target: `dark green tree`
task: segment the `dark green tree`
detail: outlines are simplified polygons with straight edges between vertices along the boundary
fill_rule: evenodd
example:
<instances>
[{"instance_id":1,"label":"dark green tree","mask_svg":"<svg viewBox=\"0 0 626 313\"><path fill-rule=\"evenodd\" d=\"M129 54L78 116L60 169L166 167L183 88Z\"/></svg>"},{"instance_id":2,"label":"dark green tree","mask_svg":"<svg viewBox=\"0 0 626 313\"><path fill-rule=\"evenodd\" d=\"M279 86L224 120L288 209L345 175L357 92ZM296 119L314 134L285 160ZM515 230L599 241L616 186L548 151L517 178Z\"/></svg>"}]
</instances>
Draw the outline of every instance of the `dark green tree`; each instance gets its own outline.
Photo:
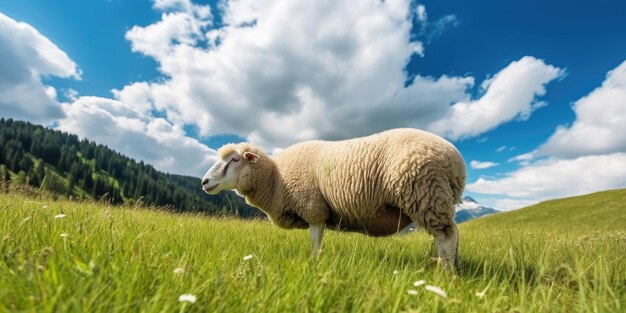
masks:
<instances>
[{"instance_id":1,"label":"dark green tree","mask_svg":"<svg viewBox=\"0 0 626 313\"><path fill-rule=\"evenodd\" d=\"M27 175L31 184L62 194L70 194L75 191L97 200L105 194L114 203L120 203L124 201L135 201L143 196L143 203L164 206L172 206L182 211L195 211L222 214L222 208L235 208L228 211L232 214L237 211L243 216L257 216L261 213L256 209L247 206L241 198L232 194L229 202L225 194L214 196L207 196L199 187L199 178L161 173L142 161L137 162L107 147L85 139L79 140L76 136L24 122L0 118L0 162L6 170L0 176L10 177L8 172L18 173L17 180L25 183Z\"/></svg>"}]
</instances>

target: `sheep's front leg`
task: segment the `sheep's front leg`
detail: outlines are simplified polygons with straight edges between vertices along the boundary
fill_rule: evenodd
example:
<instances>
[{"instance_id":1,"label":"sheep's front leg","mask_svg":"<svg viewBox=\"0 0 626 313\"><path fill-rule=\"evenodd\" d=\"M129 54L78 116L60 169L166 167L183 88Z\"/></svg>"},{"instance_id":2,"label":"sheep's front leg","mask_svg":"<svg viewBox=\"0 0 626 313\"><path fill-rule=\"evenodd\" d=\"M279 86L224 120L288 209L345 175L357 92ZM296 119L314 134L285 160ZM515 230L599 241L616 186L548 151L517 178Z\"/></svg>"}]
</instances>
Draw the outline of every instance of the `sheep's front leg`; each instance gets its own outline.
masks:
<instances>
[{"instance_id":1,"label":"sheep's front leg","mask_svg":"<svg viewBox=\"0 0 626 313\"><path fill-rule=\"evenodd\" d=\"M324 233L325 223L319 223L315 224L311 223L309 224L310 234L310 239L312 244L313 250L313 256L317 256L319 254L322 243L323 235Z\"/></svg>"}]
</instances>

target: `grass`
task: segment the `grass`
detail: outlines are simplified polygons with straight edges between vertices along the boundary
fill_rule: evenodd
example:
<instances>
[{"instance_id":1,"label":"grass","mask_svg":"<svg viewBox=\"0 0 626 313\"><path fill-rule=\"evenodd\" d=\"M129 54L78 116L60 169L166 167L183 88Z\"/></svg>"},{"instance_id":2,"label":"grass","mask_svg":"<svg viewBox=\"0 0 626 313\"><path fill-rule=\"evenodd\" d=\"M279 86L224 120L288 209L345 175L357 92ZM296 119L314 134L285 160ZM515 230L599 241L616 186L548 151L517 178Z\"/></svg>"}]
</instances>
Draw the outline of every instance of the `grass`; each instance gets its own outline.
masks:
<instances>
[{"instance_id":1,"label":"grass","mask_svg":"<svg viewBox=\"0 0 626 313\"><path fill-rule=\"evenodd\" d=\"M519 211L497 215L461 224L461 255L458 276L447 275L429 258L435 254L431 239L423 232L384 238L371 238L359 234L327 232L320 258L311 258L307 231L281 230L266 221L246 221L179 214L129 207L113 207L100 203L41 200L14 194L0 194L0 311L81 312L351 312L625 312L626 287L626 189L607 193L547 202ZM419 279L448 293L446 299L412 283ZM178 296L191 293L197 297L197 303L178 302Z\"/></svg>"}]
</instances>

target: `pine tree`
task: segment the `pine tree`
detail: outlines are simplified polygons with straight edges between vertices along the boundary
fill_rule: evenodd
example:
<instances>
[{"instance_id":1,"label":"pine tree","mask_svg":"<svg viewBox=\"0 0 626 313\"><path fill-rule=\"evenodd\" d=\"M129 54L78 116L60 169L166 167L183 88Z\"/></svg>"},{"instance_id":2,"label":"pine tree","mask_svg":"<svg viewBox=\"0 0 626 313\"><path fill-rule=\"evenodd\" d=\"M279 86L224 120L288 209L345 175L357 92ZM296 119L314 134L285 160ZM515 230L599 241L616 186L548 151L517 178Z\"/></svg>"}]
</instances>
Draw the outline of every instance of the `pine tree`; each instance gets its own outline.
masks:
<instances>
[{"instance_id":1,"label":"pine tree","mask_svg":"<svg viewBox=\"0 0 626 313\"><path fill-rule=\"evenodd\" d=\"M3 164L1 165L0 166L0 191L7 193L9 192L10 176L9 169Z\"/></svg>"},{"instance_id":2,"label":"pine tree","mask_svg":"<svg viewBox=\"0 0 626 313\"><path fill-rule=\"evenodd\" d=\"M100 198L103 194L103 182L99 177L94 180L94 181L92 190L91 195L94 200L96 200Z\"/></svg>"},{"instance_id":3,"label":"pine tree","mask_svg":"<svg viewBox=\"0 0 626 313\"><path fill-rule=\"evenodd\" d=\"M83 191L85 195L93 194L96 199L108 192L112 202L121 203L124 199L131 200L144 196L144 204L173 205L180 210L199 210L207 212L217 212L225 205L229 208L224 195L209 197L198 188L199 180L195 178L161 173L142 161L137 162L107 147L85 139L79 140L76 136L48 129L29 123L0 118L0 166L0 182L10 178L9 170L15 174L16 182L25 182L27 175L31 184L63 194L73 193L73 185ZM245 205L241 199L234 198L232 207L237 207L242 216L255 215L257 211ZM94 177L100 177L100 182L94 183ZM119 185L110 183L114 179ZM104 171L109 175L101 175ZM58 172L52 171L55 167Z\"/></svg>"},{"instance_id":4,"label":"pine tree","mask_svg":"<svg viewBox=\"0 0 626 313\"><path fill-rule=\"evenodd\" d=\"M86 192L88 192L92 190L94 182L92 176L91 172L86 172L85 171L84 176L81 186L81 189Z\"/></svg>"},{"instance_id":5,"label":"pine tree","mask_svg":"<svg viewBox=\"0 0 626 313\"><path fill-rule=\"evenodd\" d=\"M73 191L76 183L76 179L70 172L67 177L67 184L66 189L70 195L73 195Z\"/></svg>"},{"instance_id":6,"label":"pine tree","mask_svg":"<svg viewBox=\"0 0 626 313\"><path fill-rule=\"evenodd\" d=\"M33 176L35 177L38 183L38 186L41 186L44 182L45 176L45 172L43 162L39 162L37 166L35 168Z\"/></svg>"}]
</instances>

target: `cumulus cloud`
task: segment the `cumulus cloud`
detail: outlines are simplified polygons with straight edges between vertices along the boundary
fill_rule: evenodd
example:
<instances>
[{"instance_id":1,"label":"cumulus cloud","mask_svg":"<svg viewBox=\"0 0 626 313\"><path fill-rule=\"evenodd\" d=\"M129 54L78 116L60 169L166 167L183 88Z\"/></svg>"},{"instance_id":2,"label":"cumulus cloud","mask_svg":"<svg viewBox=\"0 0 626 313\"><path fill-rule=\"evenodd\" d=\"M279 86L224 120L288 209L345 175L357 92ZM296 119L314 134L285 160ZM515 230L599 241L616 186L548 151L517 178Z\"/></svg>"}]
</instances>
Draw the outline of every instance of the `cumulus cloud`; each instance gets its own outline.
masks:
<instances>
[{"instance_id":1,"label":"cumulus cloud","mask_svg":"<svg viewBox=\"0 0 626 313\"><path fill-rule=\"evenodd\" d=\"M69 88L63 90L63 94L69 101L73 101L72 102L77 100L79 95L79 92L71 88Z\"/></svg>"},{"instance_id":2,"label":"cumulus cloud","mask_svg":"<svg viewBox=\"0 0 626 313\"><path fill-rule=\"evenodd\" d=\"M502 70L486 88L485 96L473 102L469 91L474 85L474 77L426 77L418 75L410 80L404 68L412 56L424 54L423 42L411 38L412 21L427 21L426 9L422 6L412 7L410 0L377 1L320 1L291 2L238 0L220 2L222 25L216 26L186 9L164 12L160 21L147 26L135 26L126 35L134 50L155 58L167 79L159 82L137 82L115 91L116 98L145 111L155 109L163 112L172 123L197 125L202 136L232 133L270 149L281 148L300 140L316 138L333 139L348 138L396 127L428 128L455 138L478 135L518 116L527 117L536 106L535 97L545 94L544 85L561 74L560 70L532 57L525 57ZM468 118L482 126L467 125L470 121L458 123L463 106L468 107ZM480 118L482 109L489 111L489 118ZM447 17L442 25L452 23L454 17ZM514 99L512 108L503 104ZM162 10L167 6L156 6Z\"/></svg>"},{"instance_id":3,"label":"cumulus cloud","mask_svg":"<svg viewBox=\"0 0 626 313\"><path fill-rule=\"evenodd\" d=\"M411 97L411 91L397 90L406 80L403 69L410 55L421 52L420 42L410 42L409 35L411 25L408 1L364 1L355 6L347 2L324 1L296 2L231 1L222 3L223 27L215 29L203 28L207 35L202 39L188 26L182 31L157 31L167 35L150 35L160 26L170 23L168 14L160 22L144 27L135 26L127 35L135 50L156 58L163 73L172 79L162 83L136 83L116 92L119 98L132 99L139 105L149 104L166 112L169 119L177 123L196 124L203 135L233 133L269 147L284 146L299 140L321 137L341 137L367 133L376 127L371 119L380 111L387 111L383 119L391 120L395 118L400 105L390 106L388 111L382 107L389 98L401 99ZM444 78L439 80L418 79L414 88L446 96L427 99L416 105L413 115L421 116L433 102L448 104L462 96L470 80L465 78ZM341 129L337 124L348 120L355 121ZM162 40L173 36L177 40Z\"/></svg>"},{"instance_id":4,"label":"cumulus cloud","mask_svg":"<svg viewBox=\"0 0 626 313\"><path fill-rule=\"evenodd\" d=\"M546 154L563 158L573 158L583 155L607 154L617 152L626 152L626 60L608 73L606 78L602 85L586 96L576 101L573 107L577 118L571 126L559 126L553 135L538 150L536 154Z\"/></svg>"},{"instance_id":5,"label":"cumulus cloud","mask_svg":"<svg viewBox=\"0 0 626 313\"><path fill-rule=\"evenodd\" d=\"M67 54L34 28L28 24L16 21L0 12L0 116L26 120L41 123L49 123L63 116L63 112L56 98L57 92L53 87L45 85L42 81L42 77L54 76L64 78L80 79L80 72L76 64L71 60Z\"/></svg>"},{"instance_id":6,"label":"cumulus cloud","mask_svg":"<svg viewBox=\"0 0 626 313\"><path fill-rule=\"evenodd\" d=\"M608 73L605 81L588 95L576 101L573 109L576 113L576 119L570 127L560 126L539 149L519 155L508 161L519 161L522 167L501 178L480 178L466 187L470 191L485 194L503 195L509 198L500 200L499 204L507 208L514 208L552 198L578 195L608 189L626 187L626 142L624 138L626 118L626 61Z\"/></svg>"},{"instance_id":7,"label":"cumulus cloud","mask_svg":"<svg viewBox=\"0 0 626 313\"><path fill-rule=\"evenodd\" d=\"M485 91L484 95L475 101L464 101L454 104L445 117L430 124L429 129L453 139L476 136L494 128L501 124L517 118L523 120L528 118L533 111L546 103L536 101L537 97L546 94L545 85L553 80L562 76L564 71L533 57L527 56L513 62L490 79L485 81L482 86Z\"/></svg>"},{"instance_id":8,"label":"cumulus cloud","mask_svg":"<svg viewBox=\"0 0 626 313\"><path fill-rule=\"evenodd\" d=\"M57 124L60 130L70 132L108 146L133 158L146 161L160 170L197 176L201 176L215 160L215 151L187 136L181 126L175 125L162 118L155 118L149 114L151 105L140 106L132 99L120 98L136 104L132 107L123 101L96 97L79 97L79 93L71 88L62 90L63 95L70 103L58 103L56 89L43 83L41 78L53 76L64 78L80 79L81 73L77 66L65 52L31 26L25 23L16 21L0 12L0 116L26 120L44 124ZM175 41L181 38L196 35L195 31L207 23L202 21L200 25L193 24L211 17L209 8L193 5L189 1L173 0L161 0L154 3L155 8L173 11L163 16L165 20L176 20L171 28L165 27L163 32L154 31L155 39ZM193 23L189 17L180 19L179 14L193 16ZM159 53L156 49L148 52Z\"/></svg>"},{"instance_id":9,"label":"cumulus cloud","mask_svg":"<svg viewBox=\"0 0 626 313\"><path fill-rule=\"evenodd\" d=\"M482 161L472 160L470 163L471 168L476 169L485 169L497 166L498 165L500 165L498 163L489 161Z\"/></svg>"},{"instance_id":10,"label":"cumulus cloud","mask_svg":"<svg viewBox=\"0 0 626 313\"><path fill-rule=\"evenodd\" d=\"M197 175L197 169L179 168L188 164L204 168L214 151L185 135L184 127L197 127L201 135L234 134L274 151L298 141L315 138L340 139L358 136L396 127L414 127L428 129L455 139L475 136L516 118L525 118L541 103L535 99L545 93L545 84L563 74L561 70L529 55L514 62L480 85L484 92L477 100L472 94L476 78L443 75L439 77L409 76L405 68L412 57L424 55L425 44L410 33L416 22L442 29L457 22L455 15L444 16L429 23L425 7L414 6L407 0L330 1L270 1L234 0L219 2L220 22L216 24L209 6L195 4L188 0L155 0L153 7L162 13L159 20L147 26L134 26L125 34L133 51L155 58L164 77L152 82L136 82L113 91L114 99L83 97L69 91L63 94L73 102L59 110L55 89L42 85L40 75L80 77L77 67L63 52L42 36L48 44L46 49L56 51L43 54L45 58L30 60L31 85L38 83L49 101L42 109L56 108L56 114L46 113L41 116L61 118L58 127L106 144L130 156L155 164L159 169ZM513 105L509 108L502 104L510 100ZM185 144L179 148L175 142Z\"/></svg>"},{"instance_id":11,"label":"cumulus cloud","mask_svg":"<svg viewBox=\"0 0 626 313\"><path fill-rule=\"evenodd\" d=\"M468 184L467 189L473 192L485 194L497 194L506 195L510 197L531 200L535 202L547 199L588 193L622 186L626 186L626 153L617 153L606 155L584 156L569 160L551 159L537 161L514 172L503 178L495 179L480 178L475 182Z\"/></svg>"},{"instance_id":12,"label":"cumulus cloud","mask_svg":"<svg viewBox=\"0 0 626 313\"><path fill-rule=\"evenodd\" d=\"M216 152L194 139L186 136L185 132L181 127L174 125L162 118L152 118L144 115L123 102L105 98L84 96L69 104L64 104L63 107L66 117L60 120L58 129L70 132L108 146L130 157L144 161L163 171L200 177L216 159Z\"/></svg>"},{"instance_id":13,"label":"cumulus cloud","mask_svg":"<svg viewBox=\"0 0 626 313\"><path fill-rule=\"evenodd\" d=\"M203 29L212 24L212 15L209 5L197 5L193 4L188 0L156 0L153 8L163 11L160 21L146 27L141 27L135 26L126 33L126 37L132 44L131 49L136 52L140 52L155 58L161 59L172 53L172 48L178 45L193 45L203 38Z\"/></svg>"}]
</instances>

